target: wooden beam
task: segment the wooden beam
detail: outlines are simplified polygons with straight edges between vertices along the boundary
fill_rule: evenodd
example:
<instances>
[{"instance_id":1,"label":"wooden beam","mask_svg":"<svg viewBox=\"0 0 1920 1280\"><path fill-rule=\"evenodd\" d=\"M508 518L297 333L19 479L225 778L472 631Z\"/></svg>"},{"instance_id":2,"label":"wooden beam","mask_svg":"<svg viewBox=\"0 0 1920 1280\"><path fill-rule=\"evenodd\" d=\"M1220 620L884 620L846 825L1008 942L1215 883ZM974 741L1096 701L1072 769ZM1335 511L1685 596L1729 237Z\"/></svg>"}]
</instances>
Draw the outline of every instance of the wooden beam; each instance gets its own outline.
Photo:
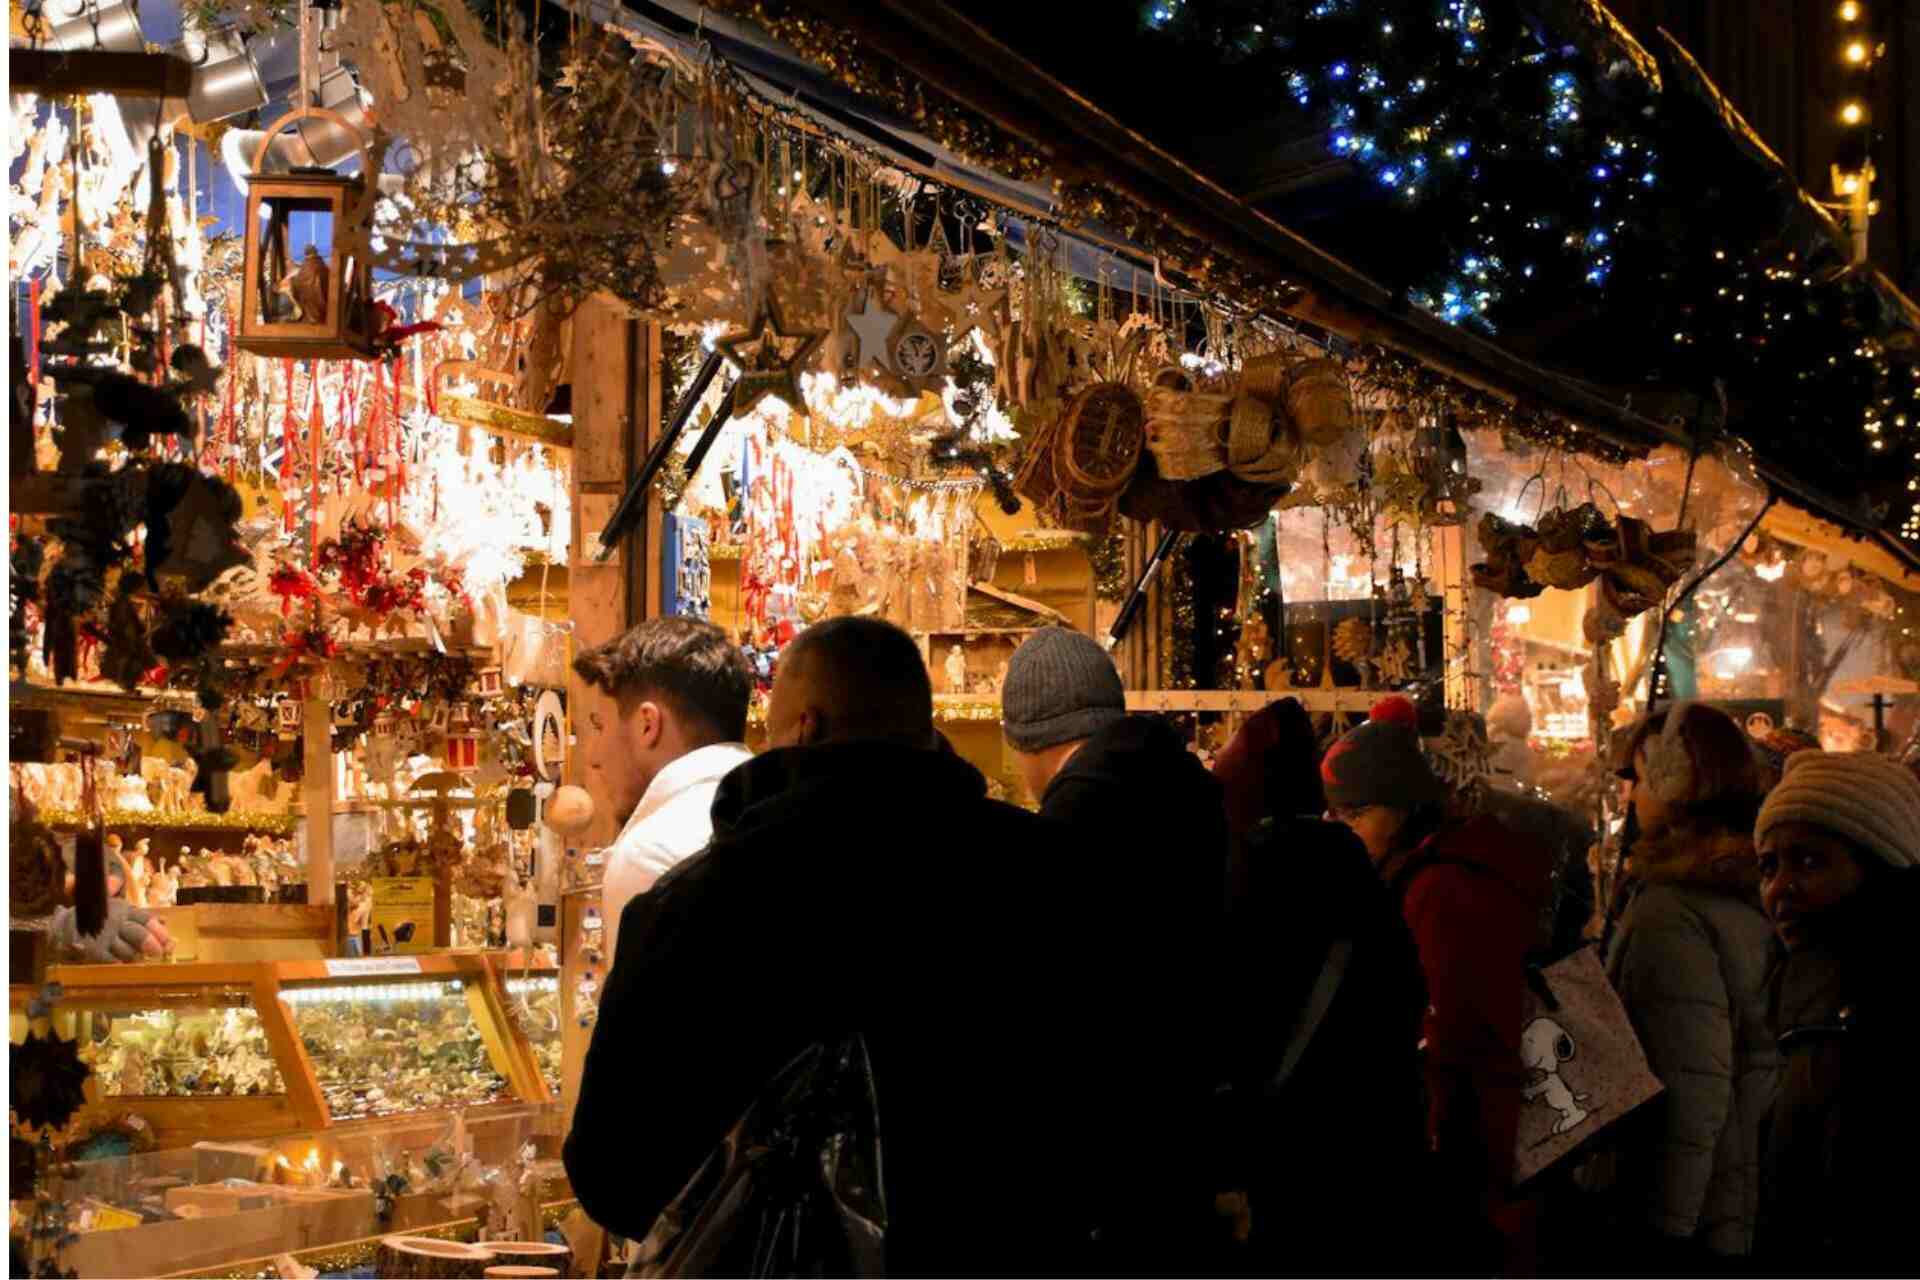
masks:
<instances>
[{"instance_id":1,"label":"wooden beam","mask_svg":"<svg viewBox=\"0 0 1920 1280\"><path fill-rule=\"evenodd\" d=\"M329 701L315 697L307 700L302 710L303 758L302 798L306 811L306 856L309 905L332 906L335 896L332 819L334 768L331 748L332 710Z\"/></svg>"},{"instance_id":2,"label":"wooden beam","mask_svg":"<svg viewBox=\"0 0 1920 1280\"><path fill-rule=\"evenodd\" d=\"M610 641L630 625L632 607L627 556L643 554L638 539L631 540L603 564L593 559L599 532L625 489L633 460L633 387L629 366L634 350L625 309L609 299L594 296L576 311L573 329L572 377L575 439L572 470L575 555L569 568L569 609L576 652ZM569 672L568 713L574 743L567 755L566 781L585 787L594 797L597 811L589 828L569 842L583 848L611 844L623 816L610 812L610 798L621 789L612 784L631 766L611 732L619 715L614 701Z\"/></svg>"},{"instance_id":3,"label":"wooden beam","mask_svg":"<svg viewBox=\"0 0 1920 1280\"><path fill-rule=\"evenodd\" d=\"M56 51L15 48L9 50L10 91L16 93L31 91L47 95L58 95L103 92L122 97L184 98L191 88L193 69L187 61L167 54L110 52L97 50Z\"/></svg>"},{"instance_id":4,"label":"wooden beam","mask_svg":"<svg viewBox=\"0 0 1920 1280\"><path fill-rule=\"evenodd\" d=\"M302 1127L312 1129L327 1128L331 1123L331 1116L311 1062L304 1049L289 1005L281 1000L279 983L269 968L255 967L252 989L255 1009L281 1072L288 1100Z\"/></svg>"}]
</instances>

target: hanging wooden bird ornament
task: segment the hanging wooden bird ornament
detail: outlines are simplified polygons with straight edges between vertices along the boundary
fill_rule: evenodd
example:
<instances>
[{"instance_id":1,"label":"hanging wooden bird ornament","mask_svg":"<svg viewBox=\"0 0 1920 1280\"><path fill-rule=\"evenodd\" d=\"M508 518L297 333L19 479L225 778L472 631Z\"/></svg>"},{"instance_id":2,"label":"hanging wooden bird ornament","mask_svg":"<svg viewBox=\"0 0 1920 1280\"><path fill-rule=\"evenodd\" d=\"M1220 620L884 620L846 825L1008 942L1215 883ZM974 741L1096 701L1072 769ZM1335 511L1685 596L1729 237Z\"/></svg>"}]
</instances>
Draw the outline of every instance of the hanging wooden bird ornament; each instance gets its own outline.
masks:
<instances>
[{"instance_id":1,"label":"hanging wooden bird ornament","mask_svg":"<svg viewBox=\"0 0 1920 1280\"><path fill-rule=\"evenodd\" d=\"M715 347L738 375L734 390L736 414L746 414L767 396L775 396L796 411L807 411L798 376L819 350L826 336L820 331L788 331L782 322L776 305L770 296L749 329L719 337ZM781 342L798 343L787 356L781 353Z\"/></svg>"}]
</instances>

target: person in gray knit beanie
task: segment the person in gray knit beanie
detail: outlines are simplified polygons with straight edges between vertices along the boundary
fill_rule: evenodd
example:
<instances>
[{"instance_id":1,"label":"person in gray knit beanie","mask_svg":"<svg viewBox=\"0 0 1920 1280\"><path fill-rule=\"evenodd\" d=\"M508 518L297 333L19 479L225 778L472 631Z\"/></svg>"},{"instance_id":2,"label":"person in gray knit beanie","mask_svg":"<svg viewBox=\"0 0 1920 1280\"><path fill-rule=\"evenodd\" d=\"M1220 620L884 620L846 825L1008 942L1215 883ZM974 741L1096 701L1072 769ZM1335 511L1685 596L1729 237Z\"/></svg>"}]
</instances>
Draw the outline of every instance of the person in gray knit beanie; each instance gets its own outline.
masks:
<instances>
[{"instance_id":1,"label":"person in gray knit beanie","mask_svg":"<svg viewBox=\"0 0 1920 1280\"><path fill-rule=\"evenodd\" d=\"M1908 768L1880 754L1802 751L1788 757L1782 782L1767 796L1758 816L1755 833L1763 902L1780 938L1791 948L1800 945L1825 912L1853 897L1865 882L1888 870L1920 866L1920 782Z\"/></svg>"},{"instance_id":2,"label":"person in gray knit beanie","mask_svg":"<svg viewBox=\"0 0 1920 1280\"><path fill-rule=\"evenodd\" d=\"M1029 756L1062 744L1088 739L1126 716L1125 694L1117 669L1106 651L1086 633L1055 625L1035 632L1011 657L1002 690L1004 735L1015 750Z\"/></svg>"}]
</instances>

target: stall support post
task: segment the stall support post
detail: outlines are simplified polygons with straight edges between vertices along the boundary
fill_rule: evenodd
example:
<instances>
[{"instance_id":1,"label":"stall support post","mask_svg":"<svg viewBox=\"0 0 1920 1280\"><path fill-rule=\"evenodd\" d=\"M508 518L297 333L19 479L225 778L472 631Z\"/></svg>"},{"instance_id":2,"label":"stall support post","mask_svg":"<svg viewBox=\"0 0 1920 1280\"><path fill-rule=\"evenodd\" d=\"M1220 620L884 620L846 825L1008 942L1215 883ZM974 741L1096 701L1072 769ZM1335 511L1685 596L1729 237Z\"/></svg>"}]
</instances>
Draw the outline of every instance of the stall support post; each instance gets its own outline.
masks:
<instances>
[{"instance_id":1,"label":"stall support post","mask_svg":"<svg viewBox=\"0 0 1920 1280\"><path fill-rule=\"evenodd\" d=\"M309 905L331 905L335 899L333 833L334 764L331 746L332 712L330 704L324 699L308 698L302 711L303 757L302 799L305 807L307 830L307 873Z\"/></svg>"},{"instance_id":2,"label":"stall support post","mask_svg":"<svg viewBox=\"0 0 1920 1280\"><path fill-rule=\"evenodd\" d=\"M1445 677L1445 702L1448 707L1478 712L1484 710L1473 686L1478 674L1471 670L1473 649L1468 620L1468 559L1465 528L1459 524L1437 527L1433 532L1432 549L1435 584L1443 609L1443 654Z\"/></svg>"}]
</instances>

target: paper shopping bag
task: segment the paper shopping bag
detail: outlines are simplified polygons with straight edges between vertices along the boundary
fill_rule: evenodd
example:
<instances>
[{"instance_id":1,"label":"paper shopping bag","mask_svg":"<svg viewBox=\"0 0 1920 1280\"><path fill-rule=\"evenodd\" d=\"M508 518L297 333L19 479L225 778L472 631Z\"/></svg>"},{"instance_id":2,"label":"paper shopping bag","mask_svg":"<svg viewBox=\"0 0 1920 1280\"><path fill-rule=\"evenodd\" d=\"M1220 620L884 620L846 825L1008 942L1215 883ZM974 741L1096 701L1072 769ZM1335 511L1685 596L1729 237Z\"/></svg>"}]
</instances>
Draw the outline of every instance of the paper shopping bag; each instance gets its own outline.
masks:
<instances>
[{"instance_id":1,"label":"paper shopping bag","mask_svg":"<svg viewBox=\"0 0 1920 1280\"><path fill-rule=\"evenodd\" d=\"M1662 1091L1662 1083L1654 1076L1625 1009L1604 973L1595 947L1587 947L1535 974L1528 985L1522 1022L1521 1059L1526 1075L1517 1141L1515 1183L1523 1183L1573 1152Z\"/></svg>"}]
</instances>

